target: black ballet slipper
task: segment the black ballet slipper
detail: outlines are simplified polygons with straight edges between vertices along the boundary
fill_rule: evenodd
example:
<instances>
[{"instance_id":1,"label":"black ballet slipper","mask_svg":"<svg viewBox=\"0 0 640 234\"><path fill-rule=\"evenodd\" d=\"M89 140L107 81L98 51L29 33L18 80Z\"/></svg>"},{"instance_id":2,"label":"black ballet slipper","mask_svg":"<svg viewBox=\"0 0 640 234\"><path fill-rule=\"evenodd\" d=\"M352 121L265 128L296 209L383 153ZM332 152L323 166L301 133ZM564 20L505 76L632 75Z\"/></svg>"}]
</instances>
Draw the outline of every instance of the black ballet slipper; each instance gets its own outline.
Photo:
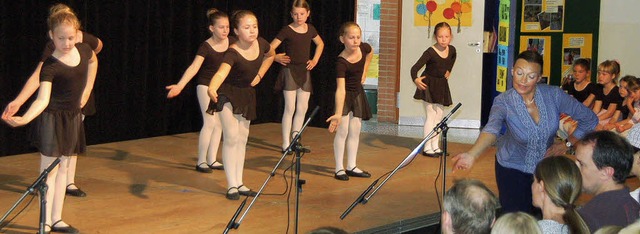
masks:
<instances>
[{"instance_id":1,"label":"black ballet slipper","mask_svg":"<svg viewBox=\"0 0 640 234\"><path fill-rule=\"evenodd\" d=\"M243 191L239 189L243 187L247 188L249 188L243 185L239 185L241 186L238 186L238 190L240 195L254 197L257 195L257 192L254 191L250 189L246 191Z\"/></svg>"},{"instance_id":2,"label":"black ballet slipper","mask_svg":"<svg viewBox=\"0 0 640 234\"><path fill-rule=\"evenodd\" d=\"M51 232L66 233L70 233L74 234L76 233L80 233L79 230L70 225L65 227L56 227L55 225L62 221L63 220L58 220L51 225Z\"/></svg>"},{"instance_id":3,"label":"black ballet slipper","mask_svg":"<svg viewBox=\"0 0 640 234\"><path fill-rule=\"evenodd\" d=\"M350 170L347 170L345 171L348 176L359 177L363 178L367 178L371 177L371 174L366 171L358 172L353 171L357 168L357 166Z\"/></svg>"},{"instance_id":4,"label":"black ballet slipper","mask_svg":"<svg viewBox=\"0 0 640 234\"><path fill-rule=\"evenodd\" d=\"M349 176L346 174L338 174L339 172L344 171L346 170L341 169L343 170L340 170L334 174L334 178L338 180L344 181L348 181L349 180Z\"/></svg>"},{"instance_id":5,"label":"black ballet slipper","mask_svg":"<svg viewBox=\"0 0 640 234\"><path fill-rule=\"evenodd\" d=\"M209 165L208 165L204 162L202 163L201 163L197 165L196 164L195 170L202 173L212 173L212 170ZM203 164L207 167L202 167L199 165L204 165Z\"/></svg>"},{"instance_id":6,"label":"black ballet slipper","mask_svg":"<svg viewBox=\"0 0 640 234\"><path fill-rule=\"evenodd\" d=\"M78 188L76 189L70 189L69 186L74 185L74 183L70 183L72 184L67 185L65 193L68 195L78 197L85 197L88 195L85 192Z\"/></svg>"},{"instance_id":7,"label":"black ballet slipper","mask_svg":"<svg viewBox=\"0 0 640 234\"><path fill-rule=\"evenodd\" d=\"M220 165L213 165L218 161L214 161L214 162L208 165L209 168L213 170L224 170L224 166L221 162Z\"/></svg>"},{"instance_id":8,"label":"black ballet slipper","mask_svg":"<svg viewBox=\"0 0 640 234\"><path fill-rule=\"evenodd\" d=\"M230 191L234 189L238 190L237 189L236 187L232 187L230 188L229 188L225 196L227 199L232 200L239 200L240 196L239 192L235 192L231 193Z\"/></svg>"}]
</instances>

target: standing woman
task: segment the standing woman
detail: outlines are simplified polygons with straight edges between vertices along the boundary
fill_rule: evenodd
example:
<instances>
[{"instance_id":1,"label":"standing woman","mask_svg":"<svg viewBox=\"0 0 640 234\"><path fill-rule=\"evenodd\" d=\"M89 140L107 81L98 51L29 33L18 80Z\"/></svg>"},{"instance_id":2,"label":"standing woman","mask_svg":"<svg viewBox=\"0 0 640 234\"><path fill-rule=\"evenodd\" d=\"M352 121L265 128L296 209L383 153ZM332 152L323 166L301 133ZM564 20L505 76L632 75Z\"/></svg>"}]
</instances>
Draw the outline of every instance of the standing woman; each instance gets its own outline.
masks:
<instances>
[{"instance_id":1,"label":"standing woman","mask_svg":"<svg viewBox=\"0 0 640 234\"><path fill-rule=\"evenodd\" d=\"M46 45L40 61L20 92L17 97L6 106L2 115L2 119L6 120L16 114L20 108L35 92L39 87L40 74L42 66L55 50L55 44L50 40ZM66 190L66 194L78 197L85 197L87 194L75 185L75 177L77 165L77 156L70 156L67 184ZM76 38L76 43L84 43L89 45L96 55L102 50L103 46L102 41L93 35L83 31L79 31L75 38ZM96 113L94 94L92 92L86 105L82 110L83 116L90 116ZM70 14L76 15L69 6L62 4L56 4L50 8L50 15L55 13L64 11Z\"/></svg>"},{"instance_id":2,"label":"standing woman","mask_svg":"<svg viewBox=\"0 0 640 234\"><path fill-rule=\"evenodd\" d=\"M533 173L537 163L547 156L564 154L570 146L587 133L593 130L598 122L596 115L588 108L566 93L558 87L540 84L543 64L543 57L535 51L524 51L516 57L512 72L513 87L496 97L492 106L489 119L476 141L469 151L459 154L453 158L454 162L453 169L470 169L477 158L488 148L495 143L497 147L495 171L500 201L504 213L518 211L532 213L533 208L531 203L532 199L531 184L533 180ZM569 114L578 124L577 128L568 138L569 143L558 142L554 143L559 124L560 113ZM507 127L506 131L502 131L503 126Z\"/></svg>"},{"instance_id":3,"label":"standing woman","mask_svg":"<svg viewBox=\"0 0 640 234\"><path fill-rule=\"evenodd\" d=\"M310 7L306 0L294 0L291 12L292 23L282 28L275 38L271 43L271 47L275 50L283 41L285 44L285 53L276 55L274 60L284 66L279 73L276 85L277 90L283 89L285 105L282 121L282 135L283 139L282 148L283 154L285 149L289 146L292 133L298 132L302 126L308 107L308 103L312 89L310 71L317 65L325 45L314 26L306 23L310 13ZM316 48L313 58L310 60L310 43L315 42Z\"/></svg>"},{"instance_id":4,"label":"standing woman","mask_svg":"<svg viewBox=\"0 0 640 234\"><path fill-rule=\"evenodd\" d=\"M436 43L427 49L411 68L411 77L417 88L414 95L414 99L425 101L426 119L424 126L424 136L426 137L443 118L444 106L450 106L452 102L448 81L449 77L457 56L456 49L450 44L452 37L450 25L445 22L440 22L435 26L434 35ZM441 156L442 151L439 147L439 136L435 136L426 143L423 149L423 155L430 157L436 157ZM420 77L417 76L418 72L423 66L425 68Z\"/></svg>"},{"instance_id":5,"label":"standing woman","mask_svg":"<svg viewBox=\"0 0 640 234\"><path fill-rule=\"evenodd\" d=\"M372 114L366 99L364 90L362 85L365 81L368 68L373 55L372 47L369 44L361 42L361 28L355 22L348 22L343 24L340 30L340 41L344 44L345 48L340 54L336 63L337 80L335 99L335 114L328 118L325 122L330 122L329 132L333 132L337 130L334 140L334 152L336 164L334 178L340 180L349 180L349 176L369 178L371 174L358 168L356 162L361 126L361 121L370 119ZM346 147L346 150L348 159L346 171L343 165L343 160Z\"/></svg>"},{"instance_id":6,"label":"standing woman","mask_svg":"<svg viewBox=\"0 0 640 234\"><path fill-rule=\"evenodd\" d=\"M48 188L46 195L46 218L45 222L49 231L68 233L78 233L78 230L62 221L62 210L64 202L70 156L74 156L85 152L86 148L81 109L88 101L94 82L98 64L95 54L88 45L81 43L76 44L76 38L79 32L80 23L75 15L66 11L60 11L51 14L48 19L49 34L55 46L53 54L44 62L40 76L40 85L37 98L23 116L9 117L5 122L14 127L25 125L35 119L33 123L33 143L39 150L41 154L41 171L47 168L56 158L60 158L60 163L49 173L46 181Z\"/></svg>"},{"instance_id":7,"label":"standing woman","mask_svg":"<svg viewBox=\"0 0 640 234\"><path fill-rule=\"evenodd\" d=\"M207 114L206 111L211 100L207 94L208 86L214 74L218 70L223 59L224 53L232 43L237 40L233 37L229 38L229 20L227 14L214 8L207 10L207 17L210 23L208 29L213 35L201 44L192 63L187 69L178 83L165 87L169 91L166 98L171 98L176 97L193 77L197 75L197 95L200 108L203 119L203 126L200 132L198 144L198 160L195 168L196 172L211 173L213 169L222 170L223 166L216 158L222 133L219 116Z\"/></svg>"},{"instance_id":8,"label":"standing woman","mask_svg":"<svg viewBox=\"0 0 640 234\"><path fill-rule=\"evenodd\" d=\"M224 138L222 152L225 172L228 184L226 198L232 200L238 200L240 195L255 196L256 193L243 184L242 178L250 121L256 119L256 93L253 87L258 84L273 62L275 53L267 41L258 36L258 22L256 16L250 11L242 10L235 13L232 20L234 31L238 38L237 42L229 46L222 63L212 79L208 91L209 96L212 100L206 113L218 112L223 130Z\"/></svg>"}]
</instances>

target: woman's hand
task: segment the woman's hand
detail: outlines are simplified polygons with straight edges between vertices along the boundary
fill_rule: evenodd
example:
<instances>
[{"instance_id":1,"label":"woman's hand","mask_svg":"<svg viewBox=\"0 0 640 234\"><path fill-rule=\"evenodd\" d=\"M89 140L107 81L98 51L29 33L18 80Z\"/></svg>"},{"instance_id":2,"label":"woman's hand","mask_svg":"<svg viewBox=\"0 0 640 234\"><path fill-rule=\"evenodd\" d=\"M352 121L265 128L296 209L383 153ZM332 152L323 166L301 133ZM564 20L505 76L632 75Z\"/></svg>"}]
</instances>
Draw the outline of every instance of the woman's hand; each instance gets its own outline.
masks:
<instances>
[{"instance_id":1,"label":"woman's hand","mask_svg":"<svg viewBox=\"0 0 640 234\"><path fill-rule=\"evenodd\" d=\"M419 77L415 79L414 80L415 85L416 85L419 90L425 90L427 89L427 85L426 84L422 82L422 79L426 78L426 76L422 76L420 77Z\"/></svg>"},{"instance_id":2,"label":"woman's hand","mask_svg":"<svg viewBox=\"0 0 640 234\"><path fill-rule=\"evenodd\" d=\"M451 159L455 162L452 168L452 170L463 170L470 169L473 165L476 158L467 152L456 155L456 156Z\"/></svg>"},{"instance_id":3,"label":"woman's hand","mask_svg":"<svg viewBox=\"0 0 640 234\"><path fill-rule=\"evenodd\" d=\"M307 60L307 64L306 69L310 71L311 70L317 65L317 62L313 60L309 60L308 62Z\"/></svg>"},{"instance_id":4,"label":"woman's hand","mask_svg":"<svg viewBox=\"0 0 640 234\"><path fill-rule=\"evenodd\" d=\"M287 66L290 62L291 61L289 56L288 56L284 53L279 53L281 54L276 54L274 58L275 61L284 66Z\"/></svg>"},{"instance_id":5,"label":"woman's hand","mask_svg":"<svg viewBox=\"0 0 640 234\"><path fill-rule=\"evenodd\" d=\"M335 131L339 125L341 121L342 116L339 115L339 114L335 114L331 116L326 120L326 122L330 122L329 129L328 129L331 133L335 132Z\"/></svg>"},{"instance_id":6,"label":"woman's hand","mask_svg":"<svg viewBox=\"0 0 640 234\"><path fill-rule=\"evenodd\" d=\"M218 101L218 97L217 90L215 90L210 86L208 90L208 94L211 99L214 103L217 103Z\"/></svg>"},{"instance_id":7,"label":"woman's hand","mask_svg":"<svg viewBox=\"0 0 640 234\"><path fill-rule=\"evenodd\" d=\"M255 78L253 80L250 85L252 86L250 87L255 87L261 80L262 78L258 73Z\"/></svg>"},{"instance_id":8,"label":"woman's hand","mask_svg":"<svg viewBox=\"0 0 640 234\"><path fill-rule=\"evenodd\" d=\"M181 92L183 88L177 85L170 85L165 87L167 88L165 89L169 90L168 95L167 93L167 98L172 98L178 96Z\"/></svg>"},{"instance_id":9,"label":"woman's hand","mask_svg":"<svg viewBox=\"0 0 640 234\"><path fill-rule=\"evenodd\" d=\"M448 79L449 79L450 73L450 71L446 71L446 73L444 75L445 78Z\"/></svg>"},{"instance_id":10,"label":"woman's hand","mask_svg":"<svg viewBox=\"0 0 640 234\"><path fill-rule=\"evenodd\" d=\"M3 113L2 114L2 118L3 120L7 120L11 117L15 115L20 108L21 106L22 105L14 101L12 101L6 106Z\"/></svg>"},{"instance_id":11,"label":"woman's hand","mask_svg":"<svg viewBox=\"0 0 640 234\"><path fill-rule=\"evenodd\" d=\"M17 127L25 125L27 123L22 117L18 116L12 116L14 117L9 117L5 119L4 119L6 123L13 127Z\"/></svg>"},{"instance_id":12,"label":"woman's hand","mask_svg":"<svg viewBox=\"0 0 640 234\"><path fill-rule=\"evenodd\" d=\"M555 143L550 147L547 150L544 156L546 157L551 156L565 155L568 149L568 148L564 142L558 142L560 143Z\"/></svg>"}]
</instances>

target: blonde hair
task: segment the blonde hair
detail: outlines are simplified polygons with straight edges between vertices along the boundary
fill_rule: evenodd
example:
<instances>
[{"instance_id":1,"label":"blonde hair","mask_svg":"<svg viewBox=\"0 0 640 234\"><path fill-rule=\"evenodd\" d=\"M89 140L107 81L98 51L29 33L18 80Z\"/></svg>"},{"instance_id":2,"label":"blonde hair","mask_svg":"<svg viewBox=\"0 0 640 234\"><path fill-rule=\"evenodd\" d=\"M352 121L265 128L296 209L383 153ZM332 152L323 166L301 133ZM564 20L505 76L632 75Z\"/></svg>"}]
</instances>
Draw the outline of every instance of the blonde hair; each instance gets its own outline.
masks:
<instances>
[{"instance_id":1,"label":"blonde hair","mask_svg":"<svg viewBox=\"0 0 640 234\"><path fill-rule=\"evenodd\" d=\"M618 61L614 60L607 60L599 64L598 69L598 71L604 71L614 75L614 77L613 82L616 83L617 81L616 79L619 77L620 73L620 65Z\"/></svg>"},{"instance_id":2,"label":"blonde hair","mask_svg":"<svg viewBox=\"0 0 640 234\"><path fill-rule=\"evenodd\" d=\"M213 26L215 25L218 19L224 18L228 18L228 15L225 13L215 8L210 8L206 13L207 19L209 20L209 24Z\"/></svg>"},{"instance_id":3,"label":"blonde hair","mask_svg":"<svg viewBox=\"0 0 640 234\"><path fill-rule=\"evenodd\" d=\"M345 22L340 28L339 35L342 36L346 35L348 29L355 27L356 28L362 32L361 28L360 27L357 23L350 21L349 22Z\"/></svg>"},{"instance_id":4,"label":"blonde hair","mask_svg":"<svg viewBox=\"0 0 640 234\"><path fill-rule=\"evenodd\" d=\"M75 13L73 12L71 8L64 4L59 3L52 6L49 11L49 16L47 21L49 30L53 31L57 27L62 24L68 24L72 26L79 31L80 27L80 22L77 17Z\"/></svg>"},{"instance_id":5,"label":"blonde hair","mask_svg":"<svg viewBox=\"0 0 640 234\"><path fill-rule=\"evenodd\" d=\"M506 214L497 219L493 227L492 226L491 234L509 234L513 233L530 234L542 234L541 230L537 223L537 220L529 214L522 212L515 212Z\"/></svg>"}]
</instances>

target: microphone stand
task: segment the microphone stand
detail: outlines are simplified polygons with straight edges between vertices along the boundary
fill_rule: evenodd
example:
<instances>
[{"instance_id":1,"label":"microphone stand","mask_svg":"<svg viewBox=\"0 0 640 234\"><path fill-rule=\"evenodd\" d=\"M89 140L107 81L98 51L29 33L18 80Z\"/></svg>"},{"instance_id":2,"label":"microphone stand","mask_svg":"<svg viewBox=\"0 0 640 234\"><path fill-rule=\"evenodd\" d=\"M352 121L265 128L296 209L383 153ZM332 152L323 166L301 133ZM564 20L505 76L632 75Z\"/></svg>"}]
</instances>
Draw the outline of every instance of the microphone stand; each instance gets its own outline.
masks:
<instances>
[{"instance_id":1,"label":"microphone stand","mask_svg":"<svg viewBox=\"0 0 640 234\"><path fill-rule=\"evenodd\" d=\"M319 110L319 106L316 106L307 120L302 127L298 134L294 136L290 144L284 151L281 157L263 184L258 191L256 195L253 199L237 222L235 221L241 211L244 207L246 200L239 206L234 215L223 232L223 234L227 234L231 229L238 229L241 223L249 211L262 193L270 179L276 174L276 171L287 155L290 151L294 150L296 153L296 165L297 181L296 181L298 189L296 192L296 200L295 219L295 229L296 227L295 233L297 233L298 221L298 202L299 197L298 190L301 190L301 185L304 184L304 180L300 180L299 177L300 167L299 163L300 159L300 152L305 151L300 144L299 140L302 134L310 122Z\"/></svg>"},{"instance_id":2,"label":"microphone stand","mask_svg":"<svg viewBox=\"0 0 640 234\"><path fill-rule=\"evenodd\" d=\"M414 148L396 168L385 177L381 184L376 187L375 186L379 180L376 180L350 205L340 217L341 220L345 218L352 210L359 203L366 204L379 190L398 170L408 165L422 149L428 140L436 136L440 133L440 129L444 129L446 136L446 132L448 128L446 123L451 116L456 112L461 105L459 102L451 111L448 115L443 118L441 122L437 124L431 132ZM443 148L443 155L446 159L446 138ZM443 176L443 191L445 185ZM374 191L367 196L367 195L372 189ZM444 166L446 170L446 160Z\"/></svg>"},{"instance_id":3,"label":"microphone stand","mask_svg":"<svg viewBox=\"0 0 640 234\"><path fill-rule=\"evenodd\" d=\"M26 196L32 193L37 189L40 195L40 200L39 233L45 233L46 211L46 193L48 189L46 182L48 175L60 162L60 158L56 158L44 171L40 173L39 177L35 180L33 184L27 188L27 189L17 201L5 214L0 220L0 224L4 223L5 220L13 210L15 210L20 203L26 198Z\"/></svg>"}]
</instances>

